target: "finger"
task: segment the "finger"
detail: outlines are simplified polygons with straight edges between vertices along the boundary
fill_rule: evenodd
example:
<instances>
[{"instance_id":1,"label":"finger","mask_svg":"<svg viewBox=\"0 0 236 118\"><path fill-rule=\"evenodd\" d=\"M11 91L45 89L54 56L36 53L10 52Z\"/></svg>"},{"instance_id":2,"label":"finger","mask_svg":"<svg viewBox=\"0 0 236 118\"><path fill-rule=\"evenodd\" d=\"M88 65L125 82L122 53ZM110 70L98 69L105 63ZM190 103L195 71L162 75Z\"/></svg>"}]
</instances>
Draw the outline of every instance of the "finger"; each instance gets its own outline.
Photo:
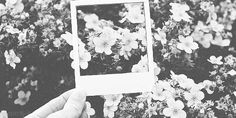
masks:
<instances>
[{"instance_id":1,"label":"finger","mask_svg":"<svg viewBox=\"0 0 236 118\"><path fill-rule=\"evenodd\" d=\"M74 91L76 90L73 89L71 90L70 90L64 93L58 97L50 101L46 104L35 111L31 114L25 117L26 118L44 118L48 116L48 115L60 110L63 109L64 106L70 96L73 92Z\"/></svg>"},{"instance_id":2,"label":"finger","mask_svg":"<svg viewBox=\"0 0 236 118\"><path fill-rule=\"evenodd\" d=\"M70 118L72 117L69 117L66 115L70 113L66 112L66 110L61 110L59 111L58 111L49 115L47 118L68 118L66 117ZM82 114L79 118L87 118L86 113L87 115L86 110L86 104L84 104Z\"/></svg>"},{"instance_id":3,"label":"finger","mask_svg":"<svg viewBox=\"0 0 236 118\"><path fill-rule=\"evenodd\" d=\"M61 110L56 112L55 112L49 115L47 118L66 118L65 113L66 115L65 111Z\"/></svg>"},{"instance_id":4,"label":"finger","mask_svg":"<svg viewBox=\"0 0 236 118\"><path fill-rule=\"evenodd\" d=\"M81 116L84 106L85 106L86 94L85 92L77 89L77 90L74 91L67 101L63 109L63 111L65 111L68 117L71 118L79 118Z\"/></svg>"},{"instance_id":5,"label":"finger","mask_svg":"<svg viewBox=\"0 0 236 118\"><path fill-rule=\"evenodd\" d=\"M81 115L80 118L88 118L87 111L86 112L87 106L88 105L84 104L84 107Z\"/></svg>"},{"instance_id":6,"label":"finger","mask_svg":"<svg viewBox=\"0 0 236 118\"><path fill-rule=\"evenodd\" d=\"M88 115L86 111L87 110L83 111L81 116L78 118L88 118Z\"/></svg>"}]
</instances>

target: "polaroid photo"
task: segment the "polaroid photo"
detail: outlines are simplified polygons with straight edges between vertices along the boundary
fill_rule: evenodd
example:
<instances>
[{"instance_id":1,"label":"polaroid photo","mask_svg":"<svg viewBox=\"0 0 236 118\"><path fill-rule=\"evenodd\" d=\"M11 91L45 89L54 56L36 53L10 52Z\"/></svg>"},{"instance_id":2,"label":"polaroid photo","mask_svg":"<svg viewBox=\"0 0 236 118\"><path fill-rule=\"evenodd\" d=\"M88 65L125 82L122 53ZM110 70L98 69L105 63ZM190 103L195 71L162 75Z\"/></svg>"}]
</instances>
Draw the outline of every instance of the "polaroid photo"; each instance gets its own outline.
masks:
<instances>
[{"instance_id":1,"label":"polaroid photo","mask_svg":"<svg viewBox=\"0 0 236 118\"><path fill-rule=\"evenodd\" d=\"M71 1L72 33L76 38L73 48L75 59L75 77L76 87L86 90L89 96L113 94L129 93L144 92L151 91L154 84L153 59L152 42L151 29L150 12L148 0L77 0L75 1Z\"/></svg>"}]
</instances>

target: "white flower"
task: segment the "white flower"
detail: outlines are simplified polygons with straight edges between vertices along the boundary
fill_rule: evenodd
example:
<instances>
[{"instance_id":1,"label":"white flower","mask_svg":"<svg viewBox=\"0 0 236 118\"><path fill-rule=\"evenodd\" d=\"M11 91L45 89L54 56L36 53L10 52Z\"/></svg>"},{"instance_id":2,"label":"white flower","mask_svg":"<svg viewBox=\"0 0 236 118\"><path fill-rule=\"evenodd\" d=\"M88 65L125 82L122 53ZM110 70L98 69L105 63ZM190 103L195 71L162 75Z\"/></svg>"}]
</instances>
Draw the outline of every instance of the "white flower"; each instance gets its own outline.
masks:
<instances>
[{"instance_id":1,"label":"white flower","mask_svg":"<svg viewBox=\"0 0 236 118\"><path fill-rule=\"evenodd\" d=\"M192 50L195 50L199 48L197 43L192 40L194 39L190 36L186 37L184 37L181 35L180 34L179 39L180 43L177 44L177 48L181 50L183 50L187 53L192 53Z\"/></svg>"},{"instance_id":2,"label":"white flower","mask_svg":"<svg viewBox=\"0 0 236 118\"><path fill-rule=\"evenodd\" d=\"M62 38L70 45L72 46L74 42L73 35L71 33L67 32L64 33L66 34L62 34L61 37Z\"/></svg>"},{"instance_id":3,"label":"white flower","mask_svg":"<svg viewBox=\"0 0 236 118\"><path fill-rule=\"evenodd\" d=\"M85 15L84 20L86 23L86 28L91 29L98 30L102 28L99 28L100 23L99 18L96 14L88 14L90 15Z\"/></svg>"},{"instance_id":4,"label":"white flower","mask_svg":"<svg viewBox=\"0 0 236 118\"><path fill-rule=\"evenodd\" d=\"M88 118L91 118L89 117L95 115L95 111L92 107L91 109L91 105L90 102L86 102L86 113L88 114Z\"/></svg>"},{"instance_id":5,"label":"white flower","mask_svg":"<svg viewBox=\"0 0 236 118\"><path fill-rule=\"evenodd\" d=\"M205 25L202 21L198 21L198 23L195 28L195 31L202 31L207 33L208 31L209 33L209 29L210 30L208 26Z\"/></svg>"},{"instance_id":6,"label":"white flower","mask_svg":"<svg viewBox=\"0 0 236 118\"><path fill-rule=\"evenodd\" d=\"M162 101L166 99L166 96L163 88L159 86L158 85L157 83L153 88L152 91L152 97L155 101L156 100Z\"/></svg>"},{"instance_id":7,"label":"white flower","mask_svg":"<svg viewBox=\"0 0 236 118\"><path fill-rule=\"evenodd\" d=\"M126 6L128 10L129 11L125 13L125 17L119 22L121 22L125 21L127 19L132 23L144 23L145 21L144 13L143 15L142 13L141 4L133 5L127 5L126 3L125 7Z\"/></svg>"},{"instance_id":8,"label":"white flower","mask_svg":"<svg viewBox=\"0 0 236 118\"><path fill-rule=\"evenodd\" d=\"M138 47L138 42L136 41L137 37L138 34L134 33L131 33L127 28L125 31L124 29L122 42L123 44L125 52L126 51L131 51L133 49L137 49Z\"/></svg>"},{"instance_id":9,"label":"white flower","mask_svg":"<svg viewBox=\"0 0 236 118\"><path fill-rule=\"evenodd\" d=\"M174 3L170 3L170 4L172 8L171 10L170 10L173 15L171 16L174 20L179 22L179 21L183 20L189 22L190 22L190 18L192 18L185 12L188 11L190 9L188 5L184 4Z\"/></svg>"},{"instance_id":10,"label":"white flower","mask_svg":"<svg viewBox=\"0 0 236 118\"><path fill-rule=\"evenodd\" d=\"M200 8L205 11L208 11L211 5L211 2L201 2L200 4Z\"/></svg>"},{"instance_id":11,"label":"white flower","mask_svg":"<svg viewBox=\"0 0 236 118\"><path fill-rule=\"evenodd\" d=\"M191 91L189 92L185 92L184 95L185 99L188 101L187 105L189 106L196 105L200 103L201 103L201 101L204 97L205 96L203 92L201 91Z\"/></svg>"},{"instance_id":12,"label":"white flower","mask_svg":"<svg viewBox=\"0 0 236 118\"><path fill-rule=\"evenodd\" d=\"M172 100L167 100L167 102L168 108L166 108L163 110L163 114L168 117L175 118L186 118L186 116L187 116L185 111L181 109L185 108L184 107L184 106L183 102L179 100L175 101L174 99L170 99Z\"/></svg>"},{"instance_id":13,"label":"white flower","mask_svg":"<svg viewBox=\"0 0 236 118\"><path fill-rule=\"evenodd\" d=\"M144 112L147 112L149 116L149 118L151 118L152 115L157 115L157 103L149 103L148 105L148 109Z\"/></svg>"},{"instance_id":14,"label":"white flower","mask_svg":"<svg viewBox=\"0 0 236 118\"><path fill-rule=\"evenodd\" d=\"M12 9L11 13L14 14L22 12L24 8L24 3L23 5L22 0L6 0L6 7L7 7Z\"/></svg>"},{"instance_id":15,"label":"white flower","mask_svg":"<svg viewBox=\"0 0 236 118\"><path fill-rule=\"evenodd\" d=\"M213 31L218 32L220 32L224 30L224 25L220 24L216 21L215 20L211 20L210 23L210 27L211 27Z\"/></svg>"},{"instance_id":16,"label":"white flower","mask_svg":"<svg viewBox=\"0 0 236 118\"><path fill-rule=\"evenodd\" d=\"M220 47L225 47L230 45L230 40L228 39L223 39L220 33L216 33L216 35L213 41L212 39L211 42L213 45L222 46Z\"/></svg>"},{"instance_id":17,"label":"white flower","mask_svg":"<svg viewBox=\"0 0 236 118\"><path fill-rule=\"evenodd\" d=\"M140 28L136 34L137 35L137 39L141 41L142 45L146 46L147 44L146 30L145 28Z\"/></svg>"},{"instance_id":18,"label":"white flower","mask_svg":"<svg viewBox=\"0 0 236 118\"><path fill-rule=\"evenodd\" d=\"M19 43L19 45L22 45L26 43L27 39L26 40L27 30L23 30L23 32L20 32L18 37Z\"/></svg>"},{"instance_id":19,"label":"white flower","mask_svg":"<svg viewBox=\"0 0 236 118\"><path fill-rule=\"evenodd\" d=\"M80 57L79 55L80 67L83 69L87 69L88 67L88 63L91 59L91 54L87 51L83 51L85 52L79 52Z\"/></svg>"},{"instance_id":20,"label":"white flower","mask_svg":"<svg viewBox=\"0 0 236 118\"><path fill-rule=\"evenodd\" d=\"M53 42L54 47L59 48L60 47L62 43L60 38L55 38L55 40Z\"/></svg>"},{"instance_id":21,"label":"white flower","mask_svg":"<svg viewBox=\"0 0 236 118\"><path fill-rule=\"evenodd\" d=\"M217 57L213 56L211 56L210 59L208 59L209 62L213 64L220 65L222 65L224 63L220 60L222 60L222 56Z\"/></svg>"},{"instance_id":22,"label":"white flower","mask_svg":"<svg viewBox=\"0 0 236 118\"><path fill-rule=\"evenodd\" d=\"M31 93L32 92L28 91L26 93L23 91L19 91L18 93L18 97L14 102L14 104L18 104L22 106L26 104L28 102L31 95Z\"/></svg>"},{"instance_id":23,"label":"white flower","mask_svg":"<svg viewBox=\"0 0 236 118\"><path fill-rule=\"evenodd\" d=\"M235 76L236 75L236 71L233 69L228 72L226 73L232 76Z\"/></svg>"},{"instance_id":24,"label":"white flower","mask_svg":"<svg viewBox=\"0 0 236 118\"><path fill-rule=\"evenodd\" d=\"M84 50L80 50L79 53L79 64L82 69L87 69L88 67L88 62L91 61L91 55L85 48ZM78 53L74 50L72 50L70 54L70 57L73 59L77 58L75 56L76 54L74 53ZM77 65L76 61L73 61L71 65L72 65L72 68L75 68Z\"/></svg>"},{"instance_id":25,"label":"white flower","mask_svg":"<svg viewBox=\"0 0 236 118\"><path fill-rule=\"evenodd\" d=\"M205 33L201 31L196 31L194 32L193 32L191 36L192 36L194 40L198 42L205 48L209 48L211 46L211 42L213 39L213 35L210 33L203 34Z\"/></svg>"},{"instance_id":26,"label":"white flower","mask_svg":"<svg viewBox=\"0 0 236 118\"><path fill-rule=\"evenodd\" d=\"M93 42L95 45L95 51L98 53L103 53L103 52L108 55L112 54L111 47L115 44L117 36L116 38L116 35L112 35L110 34L115 34L115 31L111 28L107 28L109 27L105 28L104 28L102 32L98 37L94 37Z\"/></svg>"},{"instance_id":27,"label":"white flower","mask_svg":"<svg viewBox=\"0 0 236 118\"><path fill-rule=\"evenodd\" d=\"M19 29L12 27L14 26L9 25L7 26L6 27L6 31L11 34L15 34L20 33Z\"/></svg>"},{"instance_id":28,"label":"white flower","mask_svg":"<svg viewBox=\"0 0 236 118\"><path fill-rule=\"evenodd\" d=\"M115 95L108 95L104 96L105 100L105 103L103 103L109 106L117 106L120 102L120 101L123 97L123 95L122 94L119 94Z\"/></svg>"},{"instance_id":29,"label":"white flower","mask_svg":"<svg viewBox=\"0 0 236 118\"><path fill-rule=\"evenodd\" d=\"M141 59L138 64L133 65L132 70L131 68L131 72L136 73L144 72L148 72L148 64L147 55L143 56L142 55Z\"/></svg>"},{"instance_id":30,"label":"white flower","mask_svg":"<svg viewBox=\"0 0 236 118\"><path fill-rule=\"evenodd\" d=\"M154 33L154 37L156 40L161 41L161 44L164 45L167 43L166 34L166 33L159 28L157 30L158 33Z\"/></svg>"},{"instance_id":31,"label":"white flower","mask_svg":"<svg viewBox=\"0 0 236 118\"><path fill-rule=\"evenodd\" d=\"M7 111L3 110L0 112L0 118L8 118L8 114Z\"/></svg>"},{"instance_id":32,"label":"white flower","mask_svg":"<svg viewBox=\"0 0 236 118\"><path fill-rule=\"evenodd\" d=\"M106 117L110 118L114 118L115 114L114 113L118 108L118 106L112 105L114 106L109 106L105 104L104 105L104 110L103 108L104 116L104 117L108 118Z\"/></svg>"},{"instance_id":33,"label":"white flower","mask_svg":"<svg viewBox=\"0 0 236 118\"><path fill-rule=\"evenodd\" d=\"M212 94L214 91L215 86L216 88L216 83L212 81L206 80L205 79L202 83L204 87L204 88L207 92L208 94Z\"/></svg>"},{"instance_id":34,"label":"white flower","mask_svg":"<svg viewBox=\"0 0 236 118\"><path fill-rule=\"evenodd\" d=\"M10 65L14 70L16 66L16 63L20 63L21 61L19 57L17 56L16 55L14 51L13 50L12 48L11 50L8 51L10 52L6 51L5 51L4 55L6 59L6 64Z\"/></svg>"}]
</instances>

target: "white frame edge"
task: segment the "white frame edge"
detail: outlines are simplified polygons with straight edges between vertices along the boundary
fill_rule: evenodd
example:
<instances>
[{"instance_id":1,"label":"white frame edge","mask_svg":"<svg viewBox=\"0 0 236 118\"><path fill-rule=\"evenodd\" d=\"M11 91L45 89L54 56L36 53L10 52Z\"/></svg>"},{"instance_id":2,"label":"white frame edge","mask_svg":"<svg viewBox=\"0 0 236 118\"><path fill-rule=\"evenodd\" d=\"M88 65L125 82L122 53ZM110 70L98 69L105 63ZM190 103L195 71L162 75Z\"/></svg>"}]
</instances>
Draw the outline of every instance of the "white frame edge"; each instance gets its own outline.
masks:
<instances>
[{"instance_id":1,"label":"white frame edge","mask_svg":"<svg viewBox=\"0 0 236 118\"><path fill-rule=\"evenodd\" d=\"M79 58L76 58L74 61L79 65L75 67L75 76L76 88L80 87L79 88L84 90L87 92L88 96L101 95L114 94L129 93L144 92L151 91L155 81L154 76L153 56L152 43L151 25L149 4L148 0L79 0L75 1L71 1L71 12L72 34L78 37L77 26L72 24L77 24L77 13L76 6L93 5L114 4L131 3L140 2L144 4L145 17L147 42L147 46L148 62L149 72L141 73L130 73L118 74L98 75L80 76ZM73 50L78 50L78 42L77 39L73 46ZM79 53L76 53L75 57L79 57Z\"/></svg>"}]
</instances>

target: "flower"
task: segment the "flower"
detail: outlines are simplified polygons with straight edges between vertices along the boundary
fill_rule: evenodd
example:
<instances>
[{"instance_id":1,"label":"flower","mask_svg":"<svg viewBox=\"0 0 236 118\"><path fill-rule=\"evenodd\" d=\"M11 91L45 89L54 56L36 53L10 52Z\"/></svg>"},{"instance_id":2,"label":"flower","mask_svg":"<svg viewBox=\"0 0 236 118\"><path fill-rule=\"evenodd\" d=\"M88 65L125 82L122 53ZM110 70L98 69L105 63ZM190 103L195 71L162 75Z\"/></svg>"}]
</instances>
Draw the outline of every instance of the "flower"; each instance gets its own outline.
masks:
<instances>
[{"instance_id":1,"label":"flower","mask_svg":"<svg viewBox=\"0 0 236 118\"><path fill-rule=\"evenodd\" d=\"M91 109L91 105L90 102L86 102L86 113L88 114L88 118L91 118L89 117L95 115L95 111L92 107Z\"/></svg>"},{"instance_id":2,"label":"flower","mask_svg":"<svg viewBox=\"0 0 236 118\"><path fill-rule=\"evenodd\" d=\"M173 73L172 72L171 78L176 80L179 84L179 86L185 89L191 89L195 84L195 82L191 79L190 79L185 75L183 74L177 75Z\"/></svg>"},{"instance_id":3,"label":"flower","mask_svg":"<svg viewBox=\"0 0 236 118\"><path fill-rule=\"evenodd\" d=\"M211 2L201 2L200 4L200 8L205 11L208 11L211 5Z\"/></svg>"},{"instance_id":4,"label":"flower","mask_svg":"<svg viewBox=\"0 0 236 118\"><path fill-rule=\"evenodd\" d=\"M235 76L236 75L236 71L233 69L228 72L226 73L232 76Z\"/></svg>"},{"instance_id":5,"label":"flower","mask_svg":"<svg viewBox=\"0 0 236 118\"><path fill-rule=\"evenodd\" d=\"M142 28L140 28L136 34L137 35L137 39L140 40L143 46L147 46L147 40L146 33L146 29Z\"/></svg>"},{"instance_id":6,"label":"flower","mask_svg":"<svg viewBox=\"0 0 236 118\"><path fill-rule=\"evenodd\" d=\"M166 34L164 31L159 28L157 30L158 33L154 33L154 39L159 40L157 41L161 41L161 44L164 45L167 43Z\"/></svg>"},{"instance_id":7,"label":"flower","mask_svg":"<svg viewBox=\"0 0 236 118\"><path fill-rule=\"evenodd\" d=\"M204 93L201 91L196 91L198 90L194 91L186 92L184 94L185 99L188 101L187 105L189 106L196 105L200 103L201 103L201 101L204 97Z\"/></svg>"},{"instance_id":8,"label":"flower","mask_svg":"<svg viewBox=\"0 0 236 118\"><path fill-rule=\"evenodd\" d=\"M89 15L85 15L84 20L86 23L86 28L90 29L99 30L100 28L99 27L100 23L99 18L96 14L87 14Z\"/></svg>"},{"instance_id":9,"label":"flower","mask_svg":"<svg viewBox=\"0 0 236 118\"><path fill-rule=\"evenodd\" d=\"M151 118L152 115L157 115L157 103L149 103L148 105L148 109L146 110L147 114L148 112L149 118Z\"/></svg>"},{"instance_id":10,"label":"flower","mask_svg":"<svg viewBox=\"0 0 236 118\"><path fill-rule=\"evenodd\" d=\"M22 45L26 43L27 39L26 40L27 30L23 30L23 32L20 32L18 37L19 43L19 45Z\"/></svg>"},{"instance_id":11,"label":"flower","mask_svg":"<svg viewBox=\"0 0 236 118\"><path fill-rule=\"evenodd\" d=\"M19 29L12 27L14 26L9 25L7 26L6 27L6 31L11 34L15 34L20 33Z\"/></svg>"},{"instance_id":12,"label":"flower","mask_svg":"<svg viewBox=\"0 0 236 118\"><path fill-rule=\"evenodd\" d=\"M61 36L62 40L63 38L69 45L73 46L75 42L76 44L77 42L75 41L78 41L79 45L80 48L84 48L85 44L83 43L79 37L75 36L69 32L66 31L64 35L63 33Z\"/></svg>"},{"instance_id":13,"label":"flower","mask_svg":"<svg viewBox=\"0 0 236 118\"><path fill-rule=\"evenodd\" d=\"M66 40L66 41L69 45L73 45L74 41L73 36L71 33L67 32L64 33L66 34L62 34L61 37L62 39Z\"/></svg>"},{"instance_id":14,"label":"flower","mask_svg":"<svg viewBox=\"0 0 236 118\"><path fill-rule=\"evenodd\" d=\"M165 93L163 88L159 86L157 85L159 84L155 84L155 85L152 90L152 97L155 101L156 100L162 101L166 99Z\"/></svg>"},{"instance_id":15,"label":"flower","mask_svg":"<svg viewBox=\"0 0 236 118\"><path fill-rule=\"evenodd\" d=\"M211 42L213 39L213 37L211 33L207 33L205 34L201 31L196 31L194 32L193 32L191 36L193 37L194 41L196 41L200 43L204 48L209 48L211 46Z\"/></svg>"},{"instance_id":16,"label":"flower","mask_svg":"<svg viewBox=\"0 0 236 118\"><path fill-rule=\"evenodd\" d=\"M171 10L170 10L173 15L171 16L174 20L178 22L182 20L189 22L190 22L190 18L192 18L185 12L188 11L190 9L188 5L184 4L174 3L170 3L170 4L172 8Z\"/></svg>"},{"instance_id":17,"label":"flower","mask_svg":"<svg viewBox=\"0 0 236 118\"><path fill-rule=\"evenodd\" d=\"M138 5L132 5L134 6L128 5L124 5L127 7L128 11L128 12L125 13L125 17L119 22L121 22L125 21L127 19L132 23L143 23L145 22L145 18L143 13L142 15L141 4L136 4Z\"/></svg>"},{"instance_id":18,"label":"flower","mask_svg":"<svg viewBox=\"0 0 236 118\"><path fill-rule=\"evenodd\" d=\"M122 94L119 94L115 95L108 95L104 96L105 100L105 103L103 103L109 106L113 106L111 105L117 106L120 102L120 101L123 97L123 95Z\"/></svg>"},{"instance_id":19,"label":"flower","mask_svg":"<svg viewBox=\"0 0 236 118\"><path fill-rule=\"evenodd\" d=\"M80 50L79 53L79 64L82 69L87 69L88 67L88 62L91 61L91 55L85 48L84 50ZM73 59L77 58L75 57L77 52L74 50L72 50L70 54L70 57ZM73 61L71 65L72 65L72 68L75 68L77 65L76 61Z\"/></svg>"},{"instance_id":20,"label":"flower","mask_svg":"<svg viewBox=\"0 0 236 118\"><path fill-rule=\"evenodd\" d=\"M4 54L6 59L6 64L10 65L14 70L16 66L16 63L20 63L21 61L19 57L17 56L16 55L13 49L9 50L9 52L7 51L6 50Z\"/></svg>"},{"instance_id":21,"label":"flower","mask_svg":"<svg viewBox=\"0 0 236 118\"><path fill-rule=\"evenodd\" d=\"M213 45L222 46L220 47L225 47L230 45L230 40L228 39L223 39L220 33L216 33L216 35L213 41L212 39L211 42Z\"/></svg>"},{"instance_id":22,"label":"flower","mask_svg":"<svg viewBox=\"0 0 236 118\"><path fill-rule=\"evenodd\" d=\"M218 32L222 32L224 29L224 25L220 24L216 21L215 20L211 20L210 22L210 26L213 31Z\"/></svg>"},{"instance_id":23,"label":"flower","mask_svg":"<svg viewBox=\"0 0 236 118\"><path fill-rule=\"evenodd\" d=\"M8 114L7 111L3 110L0 112L0 118L8 118Z\"/></svg>"},{"instance_id":24,"label":"flower","mask_svg":"<svg viewBox=\"0 0 236 118\"><path fill-rule=\"evenodd\" d=\"M175 101L174 99L170 99L172 100L167 100L167 102L168 108L166 108L163 110L163 114L168 117L175 118L186 118L186 116L187 116L185 111L181 109L185 108L184 107L184 105L182 101L180 100Z\"/></svg>"},{"instance_id":25,"label":"flower","mask_svg":"<svg viewBox=\"0 0 236 118\"><path fill-rule=\"evenodd\" d=\"M216 88L216 83L212 81L208 80L204 80L202 83L204 87L204 88L207 92L208 94L212 94L214 91L215 86Z\"/></svg>"},{"instance_id":26,"label":"flower","mask_svg":"<svg viewBox=\"0 0 236 118\"><path fill-rule=\"evenodd\" d=\"M138 63L138 64L133 65L132 70L131 68L131 72L136 73L144 72L148 72L148 62L147 55L143 56L141 56L141 59Z\"/></svg>"},{"instance_id":27,"label":"flower","mask_svg":"<svg viewBox=\"0 0 236 118\"><path fill-rule=\"evenodd\" d=\"M118 108L119 107L115 105L109 106L105 104L104 105L104 110L103 108L104 116L105 117L112 118L116 115L114 113Z\"/></svg>"},{"instance_id":28,"label":"flower","mask_svg":"<svg viewBox=\"0 0 236 118\"><path fill-rule=\"evenodd\" d=\"M97 53L101 53L106 52L104 53L108 55L112 54L111 47L115 44L116 40L116 37L113 35L110 34L115 34L115 31L111 28L107 28L109 27L105 28L104 28L102 33L97 37L95 37L93 38L93 42L95 45L95 50Z\"/></svg>"},{"instance_id":29,"label":"flower","mask_svg":"<svg viewBox=\"0 0 236 118\"><path fill-rule=\"evenodd\" d=\"M222 60L222 56L217 57L213 56L211 56L210 59L208 59L209 62L213 64L220 65L222 65L224 63L220 60Z\"/></svg>"},{"instance_id":30,"label":"flower","mask_svg":"<svg viewBox=\"0 0 236 118\"><path fill-rule=\"evenodd\" d=\"M59 48L60 47L62 43L60 38L55 38L55 40L53 42L54 47Z\"/></svg>"},{"instance_id":31,"label":"flower","mask_svg":"<svg viewBox=\"0 0 236 118\"><path fill-rule=\"evenodd\" d=\"M12 9L11 13L14 14L22 12L24 9L24 3L23 5L22 0L6 0L6 4L5 2L6 6L7 7Z\"/></svg>"},{"instance_id":32,"label":"flower","mask_svg":"<svg viewBox=\"0 0 236 118\"><path fill-rule=\"evenodd\" d=\"M23 106L28 102L31 95L31 92L29 91L28 90L25 94L25 92L21 90L21 91L18 92L18 97L14 102L14 104L19 104L19 105Z\"/></svg>"},{"instance_id":33,"label":"flower","mask_svg":"<svg viewBox=\"0 0 236 118\"><path fill-rule=\"evenodd\" d=\"M133 49L137 49L138 47L138 42L136 41L137 37L135 37L139 34L134 33L130 33L130 32L127 28L125 31L124 29L122 42L123 44L125 52L126 51L131 51Z\"/></svg>"},{"instance_id":34,"label":"flower","mask_svg":"<svg viewBox=\"0 0 236 118\"><path fill-rule=\"evenodd\" d=\"M199 48L197 43L192 40L194 39L190 36L184 37L181 35L180 34L179 39L180 43L177 44L177 48L181 50L183 50L187 53L192 53L192 50L195 50Z\"/></svg>"}]
</instances>

